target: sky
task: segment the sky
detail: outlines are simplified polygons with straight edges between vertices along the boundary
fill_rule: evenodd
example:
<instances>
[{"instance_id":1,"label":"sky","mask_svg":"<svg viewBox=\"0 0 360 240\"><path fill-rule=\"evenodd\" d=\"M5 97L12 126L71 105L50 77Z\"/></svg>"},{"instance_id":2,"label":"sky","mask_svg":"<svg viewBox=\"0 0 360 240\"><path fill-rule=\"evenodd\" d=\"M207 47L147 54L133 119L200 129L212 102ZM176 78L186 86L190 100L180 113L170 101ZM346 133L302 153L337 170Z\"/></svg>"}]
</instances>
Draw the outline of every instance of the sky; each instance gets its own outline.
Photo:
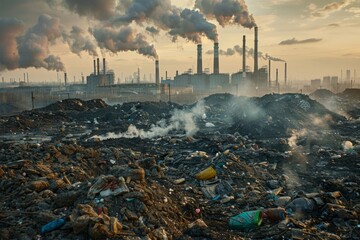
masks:
<instances>
[{"instance_id":1,"label":"sky","mask_svg":"<svg viewBox=\"0 0 360 240\"><path fill-rule=\"evenodd\" d=\"M165 70L171 78L177 70L181 73L191 69L196 70L197 44L201 42L203 46L203 67L213 71L213 43L218 40L221 51L220 62L220 72L230 74L240 71L242 67L241 47L243 34L247 36L247 65L253 69L254 25L259 27L259 47L260 55L259 66L267 66L269 58L277 61L272 62L272 78L275 79L275 68L279 68L280 80L284 78L284 60L288 65L288 78L292 81L309 80L329 75L340 77L341 70L351 69L360 71L360 0L355 0L155 0L0 0L0 76L8 82L10 78L23 79L24 73L28 73L31 82L53 82L66 71L70 81L80 81L82 75L86 76L93 72L93 58L106 58L107 66L115 72L116 78L123 82L140 69L142 78L154 80L154 61L157 57L160 62L160 75L165 78Z\"/></svg>"}]
</instances>

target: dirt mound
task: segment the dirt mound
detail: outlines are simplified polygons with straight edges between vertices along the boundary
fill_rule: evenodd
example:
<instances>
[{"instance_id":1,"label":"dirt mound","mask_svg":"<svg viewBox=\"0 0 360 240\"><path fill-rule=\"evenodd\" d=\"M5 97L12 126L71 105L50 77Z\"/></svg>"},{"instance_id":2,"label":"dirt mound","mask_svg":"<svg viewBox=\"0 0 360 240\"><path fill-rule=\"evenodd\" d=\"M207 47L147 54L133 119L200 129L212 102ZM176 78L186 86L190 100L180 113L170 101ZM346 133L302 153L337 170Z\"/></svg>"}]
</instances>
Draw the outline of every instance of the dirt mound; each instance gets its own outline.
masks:
<instances>
[{"instance_id":1,"label":"dirt mound","mask_svg":"<svg viewBox=\"0 0 360 240\"><path fill-rule=\"evenodd\" d=\"M60 101L59 101L46 107L40 110L49 111L82 111L80 112L91 110L91 109L104 108L108 106L103 100L99 99L84 101L80 99L68 99Z\"/></svg>"},{"instance_id":2,"label":"dirt mound","mask_svg":"<svg viewBox=\"0 0 360 240\"><path fill-rule=\"evenodd\" d=\"M336 94L329 90L325 89L319 89L315 91L309 95L311 99L317 100L322 99L326 99L331 98L336 96Z\"/></svg>"}]
</instances>

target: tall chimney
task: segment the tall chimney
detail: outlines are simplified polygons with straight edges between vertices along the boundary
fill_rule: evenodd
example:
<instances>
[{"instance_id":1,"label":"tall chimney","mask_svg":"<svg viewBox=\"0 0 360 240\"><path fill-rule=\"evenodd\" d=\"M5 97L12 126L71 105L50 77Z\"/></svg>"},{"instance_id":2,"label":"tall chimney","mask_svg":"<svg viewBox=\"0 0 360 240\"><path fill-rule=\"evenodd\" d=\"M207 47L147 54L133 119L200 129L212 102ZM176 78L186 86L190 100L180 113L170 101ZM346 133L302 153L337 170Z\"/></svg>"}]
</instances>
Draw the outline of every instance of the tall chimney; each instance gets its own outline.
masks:
<instances>
[{"instance_id":1,"label":"tall chimney","mask_svg":"<svg viewBox=\"0 0 360 240\"><path fill-rule=\"evenodd\" d=\"M107 59L103 58L103 74L105 77L106 73L106 60Z\"/></svg>"},{"instance_id":2,"label":"tall chimney","mask_svg":"<svg viewBox=\"0 0 360 240\"><path fill-rule=\"evenodd\" d=\"M67 84L67 73L65 71L64 76L65 87Z\"/></svg>"},{"instance_id":3,"label":"tall chimney","mask_svg":"<svg viewBox=\"0 0 360 240\"><path fill-rule=\"evenodd\" d=\"M140 82L140 68L138 68L138 72L137 81L138 85Z\"/></svg>"},{"instance_id":4,"label":"tall chimney","mask_svg":"<svg viewBox=\"0 0 360 240\"><path fill-rule=\"evenodd\" d=\"M269 59L268 70L268 76L269 84L269 88L271 88L271 59Z\"/></svg>"},{"instance_id":5,"label":"tall chimney","mask_svg":"<svg viewBox=\"0 0 360 240\"><path fill-rule=\"evenodd\" d=\"M219 74L219 43L215 42L214 45L214 74Z\"/></svg>"},{"instance_id":6,"label":"tall chimney","mask_svg":"<svg viewBox=\"0 0 360 240\"><path fill-rule=\"evenodd\" d=\"M287 62L285 62L285 86L287 86Z\"/></svg>"},{"instance_id":7,"label":"tall chimney","mask_svg":"<svg viewBox=\"0 0 360 240\"><path fill-rule=\"evenodd\" d=\"M255 27L255 34L254 51L254 78L257 84L258 67L258 27Z\"/></svg>"},{"instance_id":8,"label":"tall chimney","mask_svg":"<svg viewBox=\"0 0 360 240\"><path fill-rule=\"evenodd\" d=\"M96 66L96 62L95 58L93 62L94 64L94 74L95 76L97 72L96 68L97 70Z\"/></svg>"},{"instance_id":9,"label":"tall chimney","mask_svg":"<svg viewBox=\"0 0 360 240\"><path fill-rule=\"evenodd\" d=\"M243 73L246 72L246 37L247 36L243 35L243 65L242 69Z\"/></svg>"},{"instance_id":10,"label":"tall chimney","mask_svg":"<svg viewBox=\"0 0 360 240\"><path fill-rule=\"evenodd\" d=\"M100 75L100 61L98 57L97 60L97 75Z\"/></svg>"},{"instance_id":11,"label":"tall chimney","mask_svg":"<svg viewBox=\"0 0 360 240\"><path fill-rule=\"evenodd\" d=\"M29 84L29 76L27 72L27 81Z\"/></svg>"},{"instance_id":12,"label":"tall chimney","mask_svg":"<svg viewBox=\"0 0 360 240\"><path fill-rule=\"evenodd\" d=\"M203 69L202 64L202 44L198 44L197 47L197 72L198 74L202 74L203 73L202 70Z\"/></svg>"},{"instance_id":13,"label":"tall chimney","mask_svg":"<svg viewBox=\"0 0 360 240\"><path fill-rule=\"evenodd\" d=\"M278 71L278 67L276 70L276 85L280 84L279 83L279 77L278 79L279 76Z\"/></svg>"},{"instance_id":14,"label":"tall chimney","mask_svg":"<svg viewBox=\"0 0 360 240\"><path fill-rule=\"evenodd\" d=\"M160 81L159 70L159 60L156 60L155 63L155 74L156 84L159 85L160 85Z\"/></svg>"}]
</instances>

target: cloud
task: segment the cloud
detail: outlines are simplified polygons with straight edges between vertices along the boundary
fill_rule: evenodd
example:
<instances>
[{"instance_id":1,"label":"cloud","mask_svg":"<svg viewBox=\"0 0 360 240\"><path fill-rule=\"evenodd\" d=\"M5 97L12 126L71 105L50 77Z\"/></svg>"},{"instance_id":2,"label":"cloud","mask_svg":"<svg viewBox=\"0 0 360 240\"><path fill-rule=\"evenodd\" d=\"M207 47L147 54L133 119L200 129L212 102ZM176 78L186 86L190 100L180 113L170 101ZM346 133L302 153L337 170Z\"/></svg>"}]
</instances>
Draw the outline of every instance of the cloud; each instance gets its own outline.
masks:
<instances>
[{"instance_id":1,"label":"cloud","mask_svg":"<svg viewBox=\"0 0 360 240\"><path fill-rule=\"evenodd\" d=\"M311 3L308 7L309 10L312 18L326 18L331 14L333 13L341 10L353 3L356 0L342 0L339 2L334 2L324 5L326 6L321 7L317 7L315 4Z\"/></svg>"},{"instance_id":2,"label":"cloud","mask_svg":"<svg viewBox=\"0 0 360 240\"><path fill-rule=\"evenodd\" d=\"M160 31L156 28L152 26L150 27L146 27L146 31L150 33L151 34L156 35L160 33Z\"/></svg>"},{"instance_id":3,"label":"cloud","mask_svg":"<svg viewBox=\"0 0 360 240\"><path fill-rule=\"evenodd\" d=\"M340 27L340 24L332 23L334 24L329 24L328 27L335 28Z\"/></svg>"},{"instance_id":4,"label":"cloud","mask_svg":"<svg viewBox=\"0 0 360 240\"><path fill-rule=\"evenodd\" d=\"M360 8L358 7L352 7L348 9L347 8L347 12L354 13L355 15L355 17L360 17Z\"/></svg>"},{"instance_id":5,"label":"cloud","mask_svg":"<svg viewBox=\"0 0 360 240\"><path fill-rule=\"evenodd\" d=\"M299 44L314 43L322 41L322 39L315 38L311 38L302 40L298 40L294 38L286 40L285 40L279 43L279 45L292 45Z\"/></svg>"}]
</instances>

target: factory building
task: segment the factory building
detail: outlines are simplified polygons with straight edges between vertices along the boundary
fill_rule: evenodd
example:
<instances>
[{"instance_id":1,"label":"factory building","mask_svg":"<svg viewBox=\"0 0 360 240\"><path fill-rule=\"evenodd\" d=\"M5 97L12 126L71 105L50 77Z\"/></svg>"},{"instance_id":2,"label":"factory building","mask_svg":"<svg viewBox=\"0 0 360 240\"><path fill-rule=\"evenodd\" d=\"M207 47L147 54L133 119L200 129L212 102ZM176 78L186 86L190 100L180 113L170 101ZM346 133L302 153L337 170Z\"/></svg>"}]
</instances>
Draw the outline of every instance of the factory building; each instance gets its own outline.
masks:
<instances>
[{"instance_id":1,"label":"factory building","mask_svg":"<svg viewBox=\"0 0 360 240\"><path fill-rule=\"evenodd\" d=\"M98 57L97 60L94 60L94 72L89 76L87 76L86 81L87 79L86 84L88 89L93 90L97 87L102 86L109 86L114 84L115 80L115 75L113 71L106 71L106 61L104 57L103 62L103 68L101 72L100 69L100 62Z\"/></svg>"}]
</instances>

